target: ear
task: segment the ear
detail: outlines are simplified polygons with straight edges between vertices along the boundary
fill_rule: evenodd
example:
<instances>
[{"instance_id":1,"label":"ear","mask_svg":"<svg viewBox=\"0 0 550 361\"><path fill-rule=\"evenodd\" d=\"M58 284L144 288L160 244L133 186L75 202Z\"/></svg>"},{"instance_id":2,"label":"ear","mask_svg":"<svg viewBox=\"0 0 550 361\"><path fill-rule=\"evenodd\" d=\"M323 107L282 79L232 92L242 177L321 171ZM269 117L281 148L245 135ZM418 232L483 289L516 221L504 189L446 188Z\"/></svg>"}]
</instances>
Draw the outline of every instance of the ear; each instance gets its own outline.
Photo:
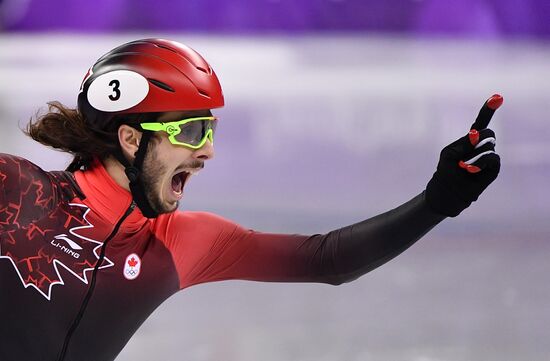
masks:
<instances>
[{"instance_id":1,"label":"ear","mask_svg":"<svg viewBox=\"0 0 550 361\"><path fill-rule=\"evenodd\" d=\"M142 134L136 129L130 126L126 125L121 125L118 130L118 139L123 153L126 158L132 161L135 157L135 153L137 152Z\"/></svg>"}]
</instances>

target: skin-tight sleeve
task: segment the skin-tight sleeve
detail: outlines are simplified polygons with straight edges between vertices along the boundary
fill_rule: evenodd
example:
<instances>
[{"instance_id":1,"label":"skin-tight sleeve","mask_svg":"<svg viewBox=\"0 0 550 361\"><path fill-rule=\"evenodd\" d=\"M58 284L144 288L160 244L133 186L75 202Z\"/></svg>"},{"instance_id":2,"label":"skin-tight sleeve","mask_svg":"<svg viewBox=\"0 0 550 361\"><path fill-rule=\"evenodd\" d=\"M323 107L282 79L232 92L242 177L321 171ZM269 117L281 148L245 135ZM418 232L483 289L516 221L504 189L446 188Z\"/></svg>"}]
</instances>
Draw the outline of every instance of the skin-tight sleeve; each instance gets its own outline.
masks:
<instances>
[{"instance_id":1,"label":"skin-tight sleeve","mask_svg":"<svg viewBox=\"0 0 550 361\"><path fill-rule=\"evenodd\" d=\"M327 255L321 258L320 264L316 266L320 272L326 272L325 278L328 283L337 284L351 281L380 266L392 259L407 249L445 218L445 217L434 212L426 203L423 192L409 201L394 209L358 223L332 231L326 234L313 236L313 242L319 245ZM330 260L331 265L322 265L326 260Z\"/></svg>"},{"instance_id":2,"label":"skin-tight sleeve","mask_svg":"<svg viewBox=\"0 0 550 361\"><path fill-rule=\"evenodd\" d=\"M0 153L0 232L8 223L16 223L20 226L27 225L41 218L51 210L57 200L52 182L47 173L34 164L23 158L7 154Z\"/></svg>"},{"instance_id":3,"label":"skin-tight sleeve","mask_svg":"<svg viewBox=\"0 0 550 361\"><path fill-rule=\"evenodd\" d=\"M200 283L232 279L279 282L318 282L336 285L351 281L394 258L408 248L446 217L430 210L423 192L416 197L394 209L363 221L323 234L307 235L276 234L264 233L246 229L232 222L210 213L198 212L179 212L173 217L161 219L159 225L164 231L156 236L163 239L172 254L180 279L180 287L184 288Z\"/></svg>"}]
</instances>

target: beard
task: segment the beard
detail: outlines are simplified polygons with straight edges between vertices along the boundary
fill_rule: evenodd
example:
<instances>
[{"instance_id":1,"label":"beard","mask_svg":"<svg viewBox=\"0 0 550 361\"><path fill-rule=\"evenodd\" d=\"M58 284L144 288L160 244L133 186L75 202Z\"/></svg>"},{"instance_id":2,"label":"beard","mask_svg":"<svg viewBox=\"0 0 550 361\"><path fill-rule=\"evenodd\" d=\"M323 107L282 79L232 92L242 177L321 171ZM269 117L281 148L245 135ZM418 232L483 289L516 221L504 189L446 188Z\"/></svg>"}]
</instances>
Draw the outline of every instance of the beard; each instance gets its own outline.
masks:
<instances>
[{"instance_id":1,"label":"beard","mask_svg":"<svg viewBox=\"0 0 550 361\"><path fill-rule=\"evenodd\" d=\"M155 148L149 144L150 147L147 152L144 159L140 176L141 183L142 183L145 196L150 206L157 214L170 213L178 209L179 205L179 201L174 204L163 201L161 193L162 187L162 180L169 171L169 168L161 162L157 160ZM177 168L192 169L202 169L204 166L204 161L196 160L196 159L182 164ZM182 191L185 184L185 179L181 185ZM186 178L191 176L187 175Z\"/></svg>"},{"instance_id":2,"label":"beard","mask_svg":"<svg viewBox=\"0 0 550 361\"><path fill-rule=\"evenodd\" d=\"M179 202L174 206L163 203L159 192L162 187L162 175L167 172L167 167L156 160L155 151L150 149L149 149L143 162L141 174L141 180L146 198L149 204L154 211L159 214L173 212L178 208Z\"/></svg>"}]
</instances>

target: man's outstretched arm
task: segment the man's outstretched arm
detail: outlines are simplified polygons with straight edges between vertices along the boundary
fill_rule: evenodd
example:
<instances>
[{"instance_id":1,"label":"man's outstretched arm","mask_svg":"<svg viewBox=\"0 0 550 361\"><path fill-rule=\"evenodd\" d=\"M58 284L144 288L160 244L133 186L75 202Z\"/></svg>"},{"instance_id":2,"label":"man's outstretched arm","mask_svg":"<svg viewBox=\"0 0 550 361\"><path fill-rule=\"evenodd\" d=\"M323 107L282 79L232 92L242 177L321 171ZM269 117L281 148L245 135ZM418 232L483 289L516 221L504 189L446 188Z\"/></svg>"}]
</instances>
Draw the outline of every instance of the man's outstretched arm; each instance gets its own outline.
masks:
<instances>
[{"instance_id":1,"label":"man's outstretched arm","mask_svg":"<svg viewBox=\"0 0 550 361\"><path fill-rule=\"evenodd\" d=\"M307 236L262 233L246 229L213 215L203 214L187 214L187 220L183 219L178 238L168 242L169 247L173 247L182 288L199 283L230 279L241 279L262 281L343 283L351 281L390 260L408 248L447 216L454 217L471 204L497 176L500 168L500 158L495 152L495 136L493 131L486 128L492 115L502 102L502 97L495 95L484 104L469 133L443 149L437 168L425 191L397 208L361 222L322 234Z\"/></svg>"}]
</instances>

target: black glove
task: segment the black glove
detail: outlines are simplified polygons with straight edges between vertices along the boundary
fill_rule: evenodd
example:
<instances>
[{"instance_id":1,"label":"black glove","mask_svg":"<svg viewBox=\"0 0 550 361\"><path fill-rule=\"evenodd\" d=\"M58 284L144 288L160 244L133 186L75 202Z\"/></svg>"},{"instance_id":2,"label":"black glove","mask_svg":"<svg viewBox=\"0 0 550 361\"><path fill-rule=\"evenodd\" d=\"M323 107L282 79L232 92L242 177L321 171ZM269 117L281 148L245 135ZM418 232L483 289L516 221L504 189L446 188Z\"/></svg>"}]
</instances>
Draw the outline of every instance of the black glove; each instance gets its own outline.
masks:
<instances>
[{"instance_id":1,"label":"black glove","mask_svg":"<svg viewBox=\"0 0 550 361\"><path fill-rule=\"evenodd\" d=\"M503 99L500 95L495 94L485 102L479 113L468 134L447 146L442 150L437 168L426 189L426 201L433 210L444 215L454 217L459 214L473 202L477 200L479 196L496 178L500 169L500 156L494 152L495 146L495 133L487 127L495 111L502 105Z\"/></svg>"}]
</instances>

